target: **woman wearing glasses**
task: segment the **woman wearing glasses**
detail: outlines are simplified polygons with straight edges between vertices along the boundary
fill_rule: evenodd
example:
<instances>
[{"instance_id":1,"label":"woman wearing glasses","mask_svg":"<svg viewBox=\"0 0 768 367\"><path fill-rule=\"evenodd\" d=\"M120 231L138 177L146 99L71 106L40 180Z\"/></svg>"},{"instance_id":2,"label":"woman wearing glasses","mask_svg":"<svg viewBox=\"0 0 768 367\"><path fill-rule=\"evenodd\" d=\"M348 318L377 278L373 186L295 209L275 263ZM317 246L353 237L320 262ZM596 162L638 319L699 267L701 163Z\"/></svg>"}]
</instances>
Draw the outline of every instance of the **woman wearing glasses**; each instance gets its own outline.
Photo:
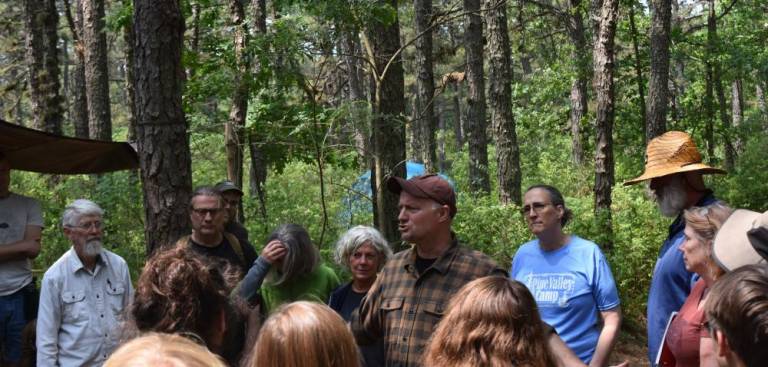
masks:
<instances>
[{"instance_id":1,"label":"woman wearing glasses","mask_svg":"<svg viewBox=\"0 0 768 367\"><path fill-rule=\"evenodd\" d=\"M708 296L708 289L726 272L715 261L712 255L713 251L713 241L717 232L732 213L732 209L720 202L716 202L708 206L686 209L683 214L686 224L684 231L685 239L678 249L683 253L686 270L696 273L700 278L694 285L688 297L678 313L673 318L664 337L664 343L660 358L660 366L717 366L713 343L704 325L706 321L705 306Z\"/></svg>"},{"instance_id":2,"label":"woman wearing glasses","mask_svg":"<svg viewBox=\"0 0 768 367\"><path fill-rule=\"evenodd\" d=\"M572 211L566 207L562 194L554 187L547 185L534 185L525 192L522 214L536 239L522 245L515 255L510 272L510 276L526 285L535 298L543 321L554 327L560 336L582 361L592 366L606 366L622 320L617 289L610 269L604 256L596 244L572 234L566 234L563 228L572 217Z\"/></svg>"}]
</instances>

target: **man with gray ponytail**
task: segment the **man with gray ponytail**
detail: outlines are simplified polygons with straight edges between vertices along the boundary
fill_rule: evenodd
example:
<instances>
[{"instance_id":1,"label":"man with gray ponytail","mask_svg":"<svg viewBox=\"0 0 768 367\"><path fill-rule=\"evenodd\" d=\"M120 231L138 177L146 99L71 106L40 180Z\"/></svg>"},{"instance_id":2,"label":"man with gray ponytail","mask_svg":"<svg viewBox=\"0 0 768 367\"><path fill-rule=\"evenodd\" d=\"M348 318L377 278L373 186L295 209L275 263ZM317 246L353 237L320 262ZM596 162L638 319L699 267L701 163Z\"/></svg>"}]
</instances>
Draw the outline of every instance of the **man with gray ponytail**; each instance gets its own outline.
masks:
<instances>
[{"instance_id":1,"label":"man with gray ponytail","mask_svg":"<svg viewBox=\"0 0 768 367\"><path fill-rule=\"evenodd\" d=\"M37 363L41 366L59 366L80 365L101 366L118 345L119 337L119 324L123 319L123 311L131 301L133 291L128 266L123 258L103 248L103 210L91 200L79 199L67 206L62 216L62 227L64 235L73 246L46 271L42 283L37 325Z\"/></svg>"}]
</instances>

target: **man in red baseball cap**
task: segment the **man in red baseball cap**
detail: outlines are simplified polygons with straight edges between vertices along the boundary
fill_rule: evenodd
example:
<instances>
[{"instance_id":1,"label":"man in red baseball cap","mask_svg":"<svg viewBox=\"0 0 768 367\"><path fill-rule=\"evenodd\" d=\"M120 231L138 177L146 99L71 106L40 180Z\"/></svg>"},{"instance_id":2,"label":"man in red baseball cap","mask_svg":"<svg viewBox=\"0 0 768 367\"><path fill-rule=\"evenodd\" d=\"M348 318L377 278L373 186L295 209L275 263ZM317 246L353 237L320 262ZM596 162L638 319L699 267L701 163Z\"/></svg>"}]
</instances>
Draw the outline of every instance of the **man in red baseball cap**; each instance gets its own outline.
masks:
<instances>
[{"instance_id":1,"label":"man in red baseball cap","mask_svg":"<svg viewBox=\"0 0 768 367\"><path fill-rule=\"evenodd\" d=\"M360 345L368 345L379 339L383 339L387 366L419 366L423 351L435 327L440 320L451 297L465 284L475 279L491 275L507 276L507 272L485 254L460 245L451 229L452 222L457 212L455 191L446 180L434 174L413 177L408 180L393 176L387 180L387 189L399 195L398 227L402 239L414 246L396 254L388 261L357 311L352 316L352 329ZM549 326L543 325L551 333L550 346L565 366L582 365L575 356Z\"/></svg>"}]
</instances>

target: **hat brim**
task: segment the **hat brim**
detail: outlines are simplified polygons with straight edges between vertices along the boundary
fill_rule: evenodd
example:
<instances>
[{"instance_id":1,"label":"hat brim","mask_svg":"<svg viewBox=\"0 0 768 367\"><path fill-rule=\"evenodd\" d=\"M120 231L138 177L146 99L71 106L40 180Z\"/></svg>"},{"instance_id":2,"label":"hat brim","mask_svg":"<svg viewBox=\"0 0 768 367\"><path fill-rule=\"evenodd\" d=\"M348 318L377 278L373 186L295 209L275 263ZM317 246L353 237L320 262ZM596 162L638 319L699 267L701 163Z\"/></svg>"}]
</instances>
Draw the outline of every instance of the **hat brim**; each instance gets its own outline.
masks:
<instances>
[{"instance_id":1,"label":"hat brim","mask_svg":"<svg viewBox=\"0 0 768 367\"><path fill-rule=\"evenodd\" d=\"M713 257L720 267L727 271L731 271L741 266L766 262L753 247L748 237L747 233L752 227L753 222L762 214L750 210L738 209L733 212L718 231L713 242Z\"/></svg>"},{"instance_id":2,"label":"hat brim","mask_svg":"<svg viewBox=\"0 0 768 367\"><path fill-rule=\"evenodd\" d=\"M678 173L699 171L703 174L726 174L727 172L721 169L711 167L705 164L700 163L688 164L690 165L681 166L655 167L648 169L640 176L634 179L628 180L623 183L626 186L632 185L643 181Z\"/></svg>"},{"instance_id":3,"label":"hat brim","mask_svg":"<svg viewBox=\"0 0 768 367\"><path fill-rule=\"evenodd\" d=\"M389 191L397 195L398 195L403 191L405 191L412 195L417 197L430 199L435 200L427 194L420 188L417 185L410 181L399 177L394 176L387 179L386 184Z\"/></svg>"}]
</instances>

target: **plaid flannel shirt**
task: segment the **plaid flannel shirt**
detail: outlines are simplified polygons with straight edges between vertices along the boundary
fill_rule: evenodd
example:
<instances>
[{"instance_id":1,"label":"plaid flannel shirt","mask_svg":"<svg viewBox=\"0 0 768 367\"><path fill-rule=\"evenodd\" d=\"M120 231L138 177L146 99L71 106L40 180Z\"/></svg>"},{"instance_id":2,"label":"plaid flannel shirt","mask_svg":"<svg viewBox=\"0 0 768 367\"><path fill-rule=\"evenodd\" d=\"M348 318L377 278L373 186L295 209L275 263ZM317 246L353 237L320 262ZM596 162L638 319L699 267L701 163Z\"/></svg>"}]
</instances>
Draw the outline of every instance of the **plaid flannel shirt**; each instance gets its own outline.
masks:
<instances>
[{"instance_id":1,"label":"plaid flannel shirt","mask_svg":"<svg viewBox=\"0 0 768 367\"><path fill-rule=\"evenodd\" d=\"M416 253L414 248L400 252L389 260L361 304L360 308L353 313L351 326L359 344L366 345L383 337L386 353L386 366L419 366L423 351L430 336L441 319L451 297L465 284L475 279L491 275L507 276L507 272L496 265L494 261L483 253L463 247L454 239L451 247L441 256L422 274L418 274L415 264Z\"/></svg>"}]
</instances>

